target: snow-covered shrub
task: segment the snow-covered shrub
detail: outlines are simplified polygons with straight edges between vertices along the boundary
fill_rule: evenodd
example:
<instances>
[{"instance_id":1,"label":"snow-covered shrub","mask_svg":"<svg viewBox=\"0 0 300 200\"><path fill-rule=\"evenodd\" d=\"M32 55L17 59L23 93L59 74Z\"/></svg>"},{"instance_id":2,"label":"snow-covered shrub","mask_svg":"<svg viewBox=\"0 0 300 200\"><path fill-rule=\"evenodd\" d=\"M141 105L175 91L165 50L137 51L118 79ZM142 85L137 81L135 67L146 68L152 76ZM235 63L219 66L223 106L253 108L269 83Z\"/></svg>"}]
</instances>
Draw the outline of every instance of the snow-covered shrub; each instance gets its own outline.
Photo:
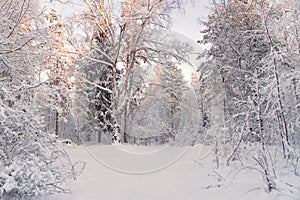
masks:
<instances>
[{"instance_id":1,"label":"snow-covered shrub","mask_svg":"<svg viewBox=\"0 0 300 200\"><path fill-rule=\"evenodd\" d=\"M39 195L45 193L58 191L61 192L66 192L64 184L67 180L67 176L71 171L71 166L67 156L57 143L57 139L48 133L43 131L43 118L38 112L31 97L34 95L33 91L25 90L23 91L17 90L17 95L14 94L15 86L21 87L17 81L18 79L13 77L10 82L1 81L2 86L0 89L1 96L0 101L0 177L0 195L19 198L29 195Z\"/></svg>"},{"instance_id":2,"label":"snow-covered shrub","mask_svg":"<svg viewBox=\"0 0 300 200\"><path fill-rule=\"evenodd\" d=\"M0 100L1 111L0 118L0 158L1 162L0 167L0 191L1 195L17 196L18 198L29 195L39 195L45 193L58 191L61 192L65 192L63 183L64 184L68 178L67 176L71 168L69 164L68 157L58 145L55 137L43 132L38 120L40 120L39 116L35 116L30 109L22 104L25 102L15 102L15 105L10 107L6 105L2 98Z\"/></svg>"}]
</instances>

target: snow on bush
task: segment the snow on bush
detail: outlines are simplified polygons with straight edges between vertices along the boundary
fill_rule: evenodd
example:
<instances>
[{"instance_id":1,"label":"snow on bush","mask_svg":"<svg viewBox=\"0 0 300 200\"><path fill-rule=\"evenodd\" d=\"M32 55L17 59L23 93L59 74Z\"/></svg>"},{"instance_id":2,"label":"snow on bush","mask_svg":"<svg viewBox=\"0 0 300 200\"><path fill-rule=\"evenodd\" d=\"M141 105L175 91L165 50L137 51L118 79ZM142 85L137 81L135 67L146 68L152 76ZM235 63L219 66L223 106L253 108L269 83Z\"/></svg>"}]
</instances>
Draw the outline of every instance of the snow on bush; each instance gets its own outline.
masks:
<instances>
[{"instance_id":1,"label":"snow on bush","mask_svg":"<svg viewBox=\"0 0 300 200\"><path fill-rule=\"evenodd\" d=\"M0 195L22 198L26 196L37 195L54 192L68 192L65 182L66 183L71 172L71 166L67 155L58 145L56 139L47 133L45 133L38 129L38 123L35 119L35 117L27 112L18 111L17 109L11 108L7 110L4 115L0 115L0 158L1 162L0 167Z\"/></svg>"}]
</instances>

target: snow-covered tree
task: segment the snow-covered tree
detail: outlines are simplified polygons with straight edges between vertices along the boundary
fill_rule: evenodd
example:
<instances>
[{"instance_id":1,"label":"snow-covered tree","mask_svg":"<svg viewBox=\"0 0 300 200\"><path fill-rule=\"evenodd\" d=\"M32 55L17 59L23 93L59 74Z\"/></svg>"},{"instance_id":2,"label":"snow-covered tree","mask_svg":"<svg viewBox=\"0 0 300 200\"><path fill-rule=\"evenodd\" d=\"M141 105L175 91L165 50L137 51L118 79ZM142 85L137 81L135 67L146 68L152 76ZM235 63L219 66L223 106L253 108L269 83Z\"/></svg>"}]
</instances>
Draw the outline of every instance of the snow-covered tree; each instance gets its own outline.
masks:
<instances>
[{"instance_id":1,"label":"snow-covered tree","mask_svg":"<svg viewBox=\"0 0 300 200\"><path fill-rule=\"evenodd\" d=\"M298 130L299 118L297 112L298 80L299 75L298 71L299 47L297 41L297 26L295 22L299 20L295 10L291 8L298 5L291 6L287 3L276 3L272 1L242 1L236 0L227 3L223 1L215 2L214 12L204 24L207 28L204 32L203 43L210 43L211 47L206 54L210 60L203 67L208 67L212 65L218 70L223 82L225 94L223 106L226 132L225 136L217 137L218 144L223 143L223 147L229 144L224 150L228 155L227 164L239 157L239 147L244 142L260 142L261 146L256 161L263 168L270 192L275 187L272 183L271 178L273 172L270 169L272 165L271 158L267 152L267 145L281 145L284 158L294 157L290 137Z\"/></svg>"},{"instance_id":2,"label":"snow-covered tree","mask_svg":"<svg viewBox=\"0 0 300 200\"><path fill-rule=\"evenodd\" d=\"M167 139L166 140L170 139L175 140L176 135L181 131L182 123L182 112L181 108L182 104L182 99L184 92L184 90L187 90L187 84L184 80L184 78L181 69L179 69L175 66L170 63L170 65L163 68L162 69L161 77L160 86L165 93L167 94L167 98L165 103L165 108L167 111L165 118L165 124L167 131L166 135Z\"/></svg>"},{"instance_id":3,"label":"snow-covered tree","mask_svg":"<svg viewBox=\"0 0 300 200\"><path fill-rule=\"evenodd\" d=\"M264 66L269 75L269 94L272 94L268 102L273 102L273 107L272 111L269 115L277 119L277 130L276 132L280 137L284 154L285 157L289 156L290 146L291 144L290 137L297 132L299 121L298 114L294 112L297 107L297 81L299 78L298 67L299 47L297 43L297 37L295 33L295 27L297 30L297 25L293 23L299 20L299 16L288 13L293 12L288 4L266 4L260 8L261 15L265 25L265 32L268 37L270 46L270 52L263 60ZM275 97L275 101L270 99ZM292 143L297 143L297 141L292 141ZM298 7L296 3L294 7Z\"/></svg>"},{"instance_id":4,"label":"snow-covered tree","mask_svg":"<svg viewBox=\"0 0 300 200\"><path fill-rule=\"evenodd\" d=\"M64 186L69 170L67 155L57 146L56 138L44 131L44 124L43 113L40 113L41 107L35 103L35 98L43 85L38 79L37 75L45 61L45 56L41 52L38 45L42 40L42 32L39 27L41 20L37 17L36 9L38 5L36 1L30 1L26 0L22 1L0 1L0 31L0 127L0 198L19 199L29 196L58 191L65 192Z\"/></svg>"},{"instance_id":5,"label":"snow-covered tree","mask_svg":"<svg viewBox=\"0 0 300 200\"><path fill-rule=\"evenodd\" d=\"M169 11L174 8L179 6L179 1L160 1L156 0L146 1L139 1L131 0L125 1L120 4L120 13L115 12L115 8L112 1L102 1L86 0L85 3L89 9L89 13L83 15L83 19L87 20L91 35L91 52L85 53L86 59L90 64L84 71L90 71L94 77L88 81L95 90L89 94L96 95L91 98L95 100L92 106L96 110L94 118L98 121L100 129L105 132L110 132L113 141L119 141L123 136L126 125L126 117L138 91L135 84L136 74L134 68L143 65L166 65L170 62L176 63L181 62L187 52L185 52L186 46L177 42L173 42L169 41L169 36L163 31L167 32L170 22Z\"/></svg>"},{"instance_id":6,"label":"snow-covered tree","mask_svg":"<svg viewBox=\"0 0 300 200\"><path fill-rule=\"evenodd\" d=\"M210 64L214 64L222 80L223 84L223 88L225 92L224 101L219 103L224 107L223 111L225 122L225 127L227 131L225 137L227 141L231 141L234 148L239 142L252 133L258 135L257 127L259 123L255 120L259 118L259 109L255 102L258 97L256 85L257 78L254 73L261 68L260 60L268 53L269 49L266 35L264 34L262 21L259 15L252 10L256 3L246 4L241 1L233 1L226 3L223 1L215 5L215 11L204 24L207 28L204 32L204 37L203 42L213 44L207 54L211 59ZM212 75L216 75L214 72Z\"/></svg>"},{"instance_id":7,"label":"snow-covered tree","mask_svg":"<svg viewBox=\"0 0 300 200\"><path fill-rule=\"evenodd\" d=\"M45 98L48 98L49 103L47 103L49 115L49 119L54 119L48 121L49 129L54 131L57 136L63 137L62 128L59 126L63 120L67 118L67 117L70 112L70 95L72 87L71 77L74 70L70 69L75 59L73 54L67 54L68 50L65 37L66 37L65 28L66 25L62 22L61 17L59 13L52 9L45 16L45 22L48 28L46 36L48 40L43 50L47 53L47 60L42 71L42 72L46 74L44 78L48 80L48 91L45 92Z\"/></svg>"}]
</instances>

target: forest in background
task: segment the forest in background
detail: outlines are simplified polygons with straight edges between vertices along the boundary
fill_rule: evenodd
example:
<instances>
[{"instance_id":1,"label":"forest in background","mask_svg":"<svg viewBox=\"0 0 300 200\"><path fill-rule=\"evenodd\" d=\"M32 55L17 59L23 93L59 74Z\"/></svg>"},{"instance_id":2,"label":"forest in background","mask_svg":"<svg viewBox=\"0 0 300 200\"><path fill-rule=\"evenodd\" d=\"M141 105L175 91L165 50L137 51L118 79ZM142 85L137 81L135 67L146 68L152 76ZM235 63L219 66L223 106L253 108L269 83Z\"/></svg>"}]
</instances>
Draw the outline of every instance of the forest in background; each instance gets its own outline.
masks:
<instances>
[{"instance_id":1,"label":"forest in background","mask_svg":"<svg viewBox=\"0 0 300 200\"><path fill-rule=\"evenodd\" d=\"M84 0L85 9L81 13L61 20L61 14L53 10L42 10L37 0L13 0L0 2L0 170L0 196L12 196L18 198L55 192L67 192L67 180L76 179L78 173L75 169L81 162L72 163L62 146L62 142L84 144L89 142L110 144L115 143L127 143L141 145L162 145L187 146L202 144L213 146L216 168L238 161L242 164L249 146L255 146L255 152L251 157L258 164L270 193L276 188L276 159L285 159L294 174L298 177L300 130L300 56L300 5L295 1L250 0L246 1L234 0L229 2L221 0L212 2L212 9L207 21L201 23L206 27L202 31L203 39L198 42L209 47L204 52L197 52L189 45L171 36L169 32L171 18L169 13L174 9L181 9L183 2L176 0L125 0L116 6L112 0ZM198 68L198 73L191 83L185 80L179 65L190 64L190 55L196 53L203 62ZM269 150L276 146L276 156ZM59 1L64 4L72 1Z\"/></svg>"}]
</instances>

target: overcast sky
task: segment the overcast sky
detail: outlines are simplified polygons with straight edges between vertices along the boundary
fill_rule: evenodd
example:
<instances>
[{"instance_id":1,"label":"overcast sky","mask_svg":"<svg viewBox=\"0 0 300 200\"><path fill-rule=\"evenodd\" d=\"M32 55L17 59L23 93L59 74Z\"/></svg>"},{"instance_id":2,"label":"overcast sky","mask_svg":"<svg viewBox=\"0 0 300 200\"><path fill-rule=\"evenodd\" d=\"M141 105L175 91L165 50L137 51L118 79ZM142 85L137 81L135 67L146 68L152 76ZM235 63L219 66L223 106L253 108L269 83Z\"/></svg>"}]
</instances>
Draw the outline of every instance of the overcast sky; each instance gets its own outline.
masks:
<instances>
[{"instance_id":1,"label":"overcast sky","mask_svg":"<svg viewBox=\"0 0 300 200\"><path fill-rule=\"evenodd\" d=\"M175 31L185 35L192 39L196 41L201 38L200 29L202 28L199 24L199 19L205 20L209 12L209 8L208 10L210 0L186 0L190 3L186 3L184 9L185 9L185 13L184 13L177 11L173 12L172 16L174 17L174 23L172 29Z\"/></svg>"}]
</instances>

